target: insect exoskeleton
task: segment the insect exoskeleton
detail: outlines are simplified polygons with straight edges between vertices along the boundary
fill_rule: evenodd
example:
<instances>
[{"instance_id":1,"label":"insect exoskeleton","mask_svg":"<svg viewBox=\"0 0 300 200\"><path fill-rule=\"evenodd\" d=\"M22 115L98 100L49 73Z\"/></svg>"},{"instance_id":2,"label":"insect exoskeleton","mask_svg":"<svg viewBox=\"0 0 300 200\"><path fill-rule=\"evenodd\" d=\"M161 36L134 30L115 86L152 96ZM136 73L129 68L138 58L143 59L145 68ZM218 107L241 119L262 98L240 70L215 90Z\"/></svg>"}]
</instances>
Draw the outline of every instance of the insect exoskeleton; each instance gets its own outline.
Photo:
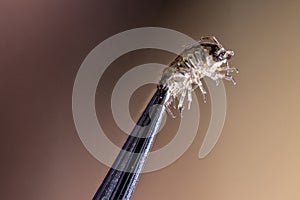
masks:
<instances>
[{"instance_id":1,"label":"insect exoskeleton","mask_svg":"<svg viewBox=\"0 0 300 200\"><path fill-rule=\"evenodd\" d=\"M177 108L182 115L183 105L187 96L188 108L189 110L192 100L192 92L199 87L201 92L203 95L204 102L206 102L206 95L207 93L202 83L204 77L208 77L215 81L218 86L220 79L230 80L235 84L237 83L229 73L234 72L239 73L235 67L230 67L228 62L234 54L234 52L225 49L214 36L204 36L199 41L187 46L181 54L177 56L175 60L164 70L160 84L167 89L170 94L171 98L166 102L165 106L168 112L174 117L175 117L170 109L170 105L174 103L174 108ZM178 102L176 107L175 103L177 100Z\"/></svg>"}]
</instances>

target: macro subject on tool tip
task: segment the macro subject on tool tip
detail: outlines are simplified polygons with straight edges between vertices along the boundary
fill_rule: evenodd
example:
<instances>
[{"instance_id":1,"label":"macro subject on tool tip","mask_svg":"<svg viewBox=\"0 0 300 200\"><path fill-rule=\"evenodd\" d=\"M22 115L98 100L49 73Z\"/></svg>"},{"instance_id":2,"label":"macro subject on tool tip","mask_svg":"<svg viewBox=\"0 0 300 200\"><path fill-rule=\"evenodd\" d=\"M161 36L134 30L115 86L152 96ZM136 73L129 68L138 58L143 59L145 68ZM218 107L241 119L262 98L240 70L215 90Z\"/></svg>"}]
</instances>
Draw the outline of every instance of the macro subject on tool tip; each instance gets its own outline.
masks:
<instances>
[{"instance_id":1,"label":"macro subject on tool tip","mask_svg":"<svg viewBox=\"0 0 300 200\"><path fill-rule=\"evenodd\" d=\"M229 61L235 53L232 51L226 50L214 36L206 36L200 38L200 40L187 46L166 69L164 69L156 91L123 146L112 167L107 174L95 195L93 200L120 200L118 199L130 200L152 147L166 111L173 117L175 117L171 110L171 106L179 110L181 117L184 106L185 98L187 100L189 110L192 102L192 92L199 87L205 103L207 93L202 83L204 76L216 81L217 86L222 78L237 84L231 74L233 72L238 73L238 69L229 66Z\"/></svg>"},{"instance_id":2,"label":"macro subject on tool tip","mask_svg":"<svg viewBox=\"0 0 300 200\"><path fill-rule=\"evenodd\" d=\"M226 50L214 36L206 36L201 38L200 41L187 46L183 52L171 63L169 67L164 70L160 85L167 89L170 94L170 98L165 105L167 110L172 117L175 117L168 106L178 100L177 108L182 114L184 100L185 100L187 94L188 108L189 110L192 100L192 92L199 87L204 99L206 103L206 95L207 93L203 85L202 78L208 77L215 81L218 86L221 79L232 81L234 85L236 82L230 73L233 72L239 73L235 67L229 67L229 61L234 54L234 51Z\"/></svg>"}]
</instances>

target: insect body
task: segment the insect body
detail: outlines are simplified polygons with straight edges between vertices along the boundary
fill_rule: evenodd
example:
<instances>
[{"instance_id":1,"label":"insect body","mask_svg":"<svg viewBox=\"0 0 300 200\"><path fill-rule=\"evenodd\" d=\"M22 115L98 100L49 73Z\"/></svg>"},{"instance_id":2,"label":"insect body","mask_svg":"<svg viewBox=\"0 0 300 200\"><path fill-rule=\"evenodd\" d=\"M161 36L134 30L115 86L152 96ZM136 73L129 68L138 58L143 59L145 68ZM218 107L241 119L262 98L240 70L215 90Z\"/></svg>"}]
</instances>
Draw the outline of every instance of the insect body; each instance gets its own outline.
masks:
<instances>
[{"instance_id":1,"label":"insect body","mask_svg":"<svg viewBox=\"0 0 300 200\"><path fill-rule=\"evenodd\" d=\"M163 71L163 75L160 84L167 88L169 93L171 94L171 98L167 101L165 105L169 113L174 116L168 107L178 99L178 103L177 107L181 113L184 108L183 105L187 95L188 107L189 110L192 100L192 92L199 86L205 102L207 93L203 87L202 80L204 77L208 77L216 81L217 86L221 79L229 80L236 84L236 82L230 74L230 72L234 72L238 73L237 69L233 67L230 67L228 62L234 54L234 52L225 50L223 47L214 36L207 36L202 38L196 43L188 46L170 65L170 66Z\"/></svg>"}]
</instances>

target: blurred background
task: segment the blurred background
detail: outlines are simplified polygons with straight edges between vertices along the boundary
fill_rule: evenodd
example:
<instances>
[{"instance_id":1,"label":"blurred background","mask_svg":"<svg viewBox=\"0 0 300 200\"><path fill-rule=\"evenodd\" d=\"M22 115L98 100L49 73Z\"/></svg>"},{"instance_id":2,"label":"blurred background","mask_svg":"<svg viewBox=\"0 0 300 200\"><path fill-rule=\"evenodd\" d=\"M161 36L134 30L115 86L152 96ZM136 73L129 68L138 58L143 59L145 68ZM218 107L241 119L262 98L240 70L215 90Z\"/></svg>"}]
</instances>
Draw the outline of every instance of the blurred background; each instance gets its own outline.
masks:
<instances>
[{"instance_id":1,"label":"blurred background","mask_svg":"<svg viewBox=\"0 0 300 200\"><path fill-rule=\"evenodd\" d=\"M25 1L11 0L0 0L0 45L1 143L0 147L1 157L1 199L41 199L46 200L91 199L108 171L107 167L90 155L81 142L75 128L72 115L72 89L76 74L82 62L90 51L102 41L119 32L138 27L151 26L170 28L184 33L196 39L203 35L216 35L225 47L236 52L230 64L239 68L240 72L236 77L238 85L234 87L230 82L225 83L227 94L227 116L222 134L217 144L211 153L203 159L198 159L198 153L210 120L210 101L205 105L198 90L201 113L201 123L196 138L183 156L171 165L158 171L143 174L132 199L184 199L229 200L250 199L265 200L300 199L300 167L300 105L299 53L300 49L300 1L244 1L240 0L206 1L198 0L184 1L98 0L81 1L75 0L29 0ZM127 71L139 64L154 62L169 64L176 55L156 50L138 50L120 57L107 69L99 83L96 98L96 107L99 121L108 137L117 145L121 146L127 136L115 125L110 109L110 97L114 84ZM129 108L133 119L137 120L145 105L155 89L155 85L145 85L138 89L131 98ZM166 126L158 136L154 149L158 149L167 144L174 136L179 121L168 118Z\"/></svg>"}]
</instances>

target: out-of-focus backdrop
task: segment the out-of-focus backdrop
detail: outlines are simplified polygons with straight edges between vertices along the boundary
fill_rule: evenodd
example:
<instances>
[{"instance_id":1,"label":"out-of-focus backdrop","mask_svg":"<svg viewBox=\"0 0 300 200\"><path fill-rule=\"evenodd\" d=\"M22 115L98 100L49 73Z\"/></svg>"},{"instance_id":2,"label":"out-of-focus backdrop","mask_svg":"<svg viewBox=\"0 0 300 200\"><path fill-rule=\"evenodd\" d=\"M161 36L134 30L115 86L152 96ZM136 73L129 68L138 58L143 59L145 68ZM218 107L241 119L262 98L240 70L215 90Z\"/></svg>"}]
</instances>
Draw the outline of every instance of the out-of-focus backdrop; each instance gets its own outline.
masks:
<instances>
[{"instance_id":1,"label":"out-of-focus backdrop","mask_svg":"<svg viewBox=\"0 0 300 200\"><path fill-rule=\"evenodd\" d=\"M1 161L1 199L86 200L92 198L109 169L90 155L81 142L75 128L72 115L72 90L77 71L87 54L102 41L111 36L127 29L148 26L166 27L182 32L196 39L203 35L216 35L225 46L235 51L231 64L239 68L240 72L236 77L238 87L226 82L228 109L225 125L219 141L211 153L201 161L197 156L210 120L210 103L200 103L201 115L200 127L196 138L185 154L173 164L163 169L143 175L134 194L133 199L151 199L264 200L300 199L300 170L300 78L300 55L300 1L241 1L234 0L212 1L193 0L189 1L140 1L102 0L98 1L40 0L19 1L15 0L0 0L0 45L1 143L0 147ZM156 50L141 50L124 55L114 62L105 72L105 76L99 83L96 97L98 118L110 139L120 147L127 136L115 125L110 109L110 97L113 86L121 75L136 65L151 62L169 63L173 59L174 55ZM147 85L138 89L132 97L129 105L132 118L136 120L147 100L154 91L155 85ZM167 144L173 138L176 131L178 119L168 120L165 129L158 137L153 149L158 149ZM202 96L198 93L200 102Z\"/></svg>"}]
</instances>

